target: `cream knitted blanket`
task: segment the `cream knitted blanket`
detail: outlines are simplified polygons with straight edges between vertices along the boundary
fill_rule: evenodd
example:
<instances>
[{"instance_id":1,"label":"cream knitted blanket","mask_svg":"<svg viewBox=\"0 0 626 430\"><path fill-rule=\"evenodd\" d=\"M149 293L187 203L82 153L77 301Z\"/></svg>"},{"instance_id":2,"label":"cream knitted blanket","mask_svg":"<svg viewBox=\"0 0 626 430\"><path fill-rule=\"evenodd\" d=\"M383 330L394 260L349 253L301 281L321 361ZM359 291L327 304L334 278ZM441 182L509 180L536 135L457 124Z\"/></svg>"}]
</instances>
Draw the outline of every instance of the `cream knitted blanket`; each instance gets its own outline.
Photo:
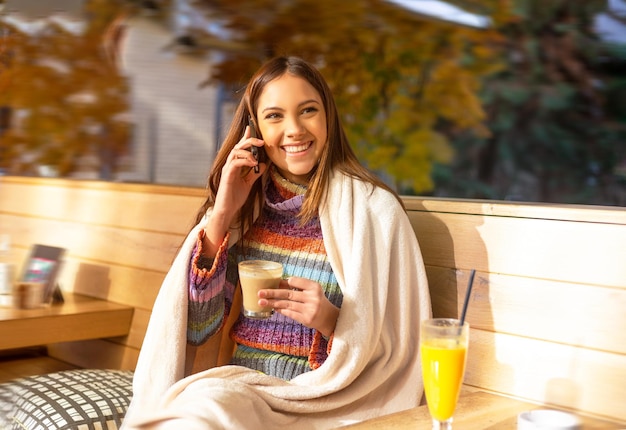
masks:
<instances>
[{"instance_id":1,"label":"cream knitted blanket","mask_svg":"<svg viewBox=\"0 0 626 430\"><path fill-rule=\"evenodd\" d=\"M383 189L371 190L370 186L337 172L332 179L326 204L319 212L328 257L344 296L329 357L320 368L300 375L290 381L285 381L239 366L216 367L185 377L188 266L193 246L202 223L189 234L165 279L155 303L134 378L134 396L122 428L216 429L271 429L297 426L298 430L330 428L414 407L420 402L423 390L419 361L418 335L420 321L431 316L429 292L422 258L417 241L407 216L395 198Z\"/></svg>"}]
</instances>

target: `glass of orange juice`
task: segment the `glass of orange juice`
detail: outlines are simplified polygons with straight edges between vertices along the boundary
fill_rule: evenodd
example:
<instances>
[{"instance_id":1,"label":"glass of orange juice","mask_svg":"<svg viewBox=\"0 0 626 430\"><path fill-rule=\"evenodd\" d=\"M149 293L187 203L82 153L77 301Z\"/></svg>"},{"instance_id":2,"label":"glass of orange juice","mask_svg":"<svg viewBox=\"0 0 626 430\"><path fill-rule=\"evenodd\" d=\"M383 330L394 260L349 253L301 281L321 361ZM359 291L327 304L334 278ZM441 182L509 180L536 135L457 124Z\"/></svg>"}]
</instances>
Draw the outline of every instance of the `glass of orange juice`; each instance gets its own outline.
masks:
<instances>
[{"instance_id":1,"label":"glass of orange juice","mask_svg":"<svg viewBox=\"0 0 626 430\"><path fill-rule=\"evenodd\" d=\"M420 329L420 346L422 370L426 399L429 411L433 421L433 430L451 430L453 417L465 372L467 352L469 337L469 324L465 321L462 326L458 319L436 318L422 321Z\"/></svg>"}]
</instances>

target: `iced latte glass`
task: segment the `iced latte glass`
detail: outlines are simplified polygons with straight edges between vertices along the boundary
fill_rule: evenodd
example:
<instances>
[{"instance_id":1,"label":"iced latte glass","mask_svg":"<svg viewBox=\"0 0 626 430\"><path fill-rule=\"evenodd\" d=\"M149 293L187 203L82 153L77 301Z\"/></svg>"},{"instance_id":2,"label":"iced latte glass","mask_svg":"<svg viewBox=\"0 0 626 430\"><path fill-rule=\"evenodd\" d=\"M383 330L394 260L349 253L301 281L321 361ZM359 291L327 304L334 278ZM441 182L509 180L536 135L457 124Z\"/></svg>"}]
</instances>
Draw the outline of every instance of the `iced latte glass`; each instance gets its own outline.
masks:
<instances>
[{"instance_id":1,"label":"iced latte glass","mask_svg":"<svg viewBox=\"0 0 626 430\"><path fill-rule=\"evenodd\" d=\"M270 317L273 311L272 307L263 307L258 304L259 299L258 292L263 289L273 289L278 288L283 272L282 264L270 261L262 260L246 260L238 263L239 277L242 290L243 302L243 312L245 317L256 319L264 319Z\"/></svg>"}]
</instances>

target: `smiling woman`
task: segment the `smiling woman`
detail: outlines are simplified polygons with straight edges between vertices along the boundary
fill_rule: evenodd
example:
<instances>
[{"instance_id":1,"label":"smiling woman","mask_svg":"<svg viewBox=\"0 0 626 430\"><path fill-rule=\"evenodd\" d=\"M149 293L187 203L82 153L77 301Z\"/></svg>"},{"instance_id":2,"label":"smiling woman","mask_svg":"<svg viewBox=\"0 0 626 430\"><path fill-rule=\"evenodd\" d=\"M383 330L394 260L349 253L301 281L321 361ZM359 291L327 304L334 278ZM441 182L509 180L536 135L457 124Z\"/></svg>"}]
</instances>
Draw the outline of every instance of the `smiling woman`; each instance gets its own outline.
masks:
<instances>
[{"instance_id":1,"label":"smiling woman","mask_svg":"<svg viewBox=\"0 0 626 430\"><path fill-rule=\"evenodd\" d=\"M332 428L339 420L359 420L371 415L388 413L418 405L422 391L414 329L431 313L424 266L416 239L399 196L358 162L343 130L332 94L320 71L299 57L277 57L265 63L252 77L243 94L228 134L210 172L208 196L160 290L141 351L134 379L133 399L123 426L130 428L161 428L198 425L204 428L257 428L260 421L272 429L297 422L306 428ZM284 275L277 288L263 289L257 293L258 306L274 309L265 319L249 319L237 304L239 289L238 263L244 260L265 260L281 263ZM217 361L202 345L216 341L227 345L226 366L210 368L202 363ZM268 160L259 163L249 151L251 147L264 147ZM260 135L252 138L248 122L251 115L258 124ZM242 415L242 405L251 408Z\"/></svg>"}]
</instances>

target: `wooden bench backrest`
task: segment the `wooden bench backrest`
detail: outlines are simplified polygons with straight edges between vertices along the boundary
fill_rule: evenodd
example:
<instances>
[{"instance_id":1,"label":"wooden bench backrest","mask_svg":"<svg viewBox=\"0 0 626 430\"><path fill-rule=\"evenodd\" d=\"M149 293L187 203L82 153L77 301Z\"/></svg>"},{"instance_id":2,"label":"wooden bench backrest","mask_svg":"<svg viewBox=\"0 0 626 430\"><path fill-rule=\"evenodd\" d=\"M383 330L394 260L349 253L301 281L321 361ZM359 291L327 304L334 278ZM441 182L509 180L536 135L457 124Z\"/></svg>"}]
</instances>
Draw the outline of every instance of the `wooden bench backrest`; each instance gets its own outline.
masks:
<instances>
[{"instance_id":1,"label":"wooden bench backrest","mask_svg":"<svg viewBox=\"0 0 626 430\"><path fill-rule=\"evenodd\" d=\"M477 270L467 318L472 326L466 385L540 403L551 404L626 424L626 322L626 209L615 208L428 199L409 197L404 199L426 263L435 317L459 317L471 269ZM205 196L202 189L146 185L3 177L0 181L0 233L11 233L16 258L22 262L33 242L65 247L69 251L59 280L64 289L133 306L135 311L129 337L49 345L49 355L85 367L134 369L157 291Z\"/></svg>"},{"instance_id":2,"label":"wooden bench backrest","mask_svg":"<svg viewBox=\"0 0 626 430\"><path fill-rule=\"evenodd\" d=\"M423 253L428 275L434 315L438 317L460 317L471 270L476 270L467 317L471 327L471 340L465 383L474 387L541 403L555 405L626 423L626 271L626 211L622 208L604 208L410 198L405 198L410 218Z\"/></svg>"}]
</instances>

